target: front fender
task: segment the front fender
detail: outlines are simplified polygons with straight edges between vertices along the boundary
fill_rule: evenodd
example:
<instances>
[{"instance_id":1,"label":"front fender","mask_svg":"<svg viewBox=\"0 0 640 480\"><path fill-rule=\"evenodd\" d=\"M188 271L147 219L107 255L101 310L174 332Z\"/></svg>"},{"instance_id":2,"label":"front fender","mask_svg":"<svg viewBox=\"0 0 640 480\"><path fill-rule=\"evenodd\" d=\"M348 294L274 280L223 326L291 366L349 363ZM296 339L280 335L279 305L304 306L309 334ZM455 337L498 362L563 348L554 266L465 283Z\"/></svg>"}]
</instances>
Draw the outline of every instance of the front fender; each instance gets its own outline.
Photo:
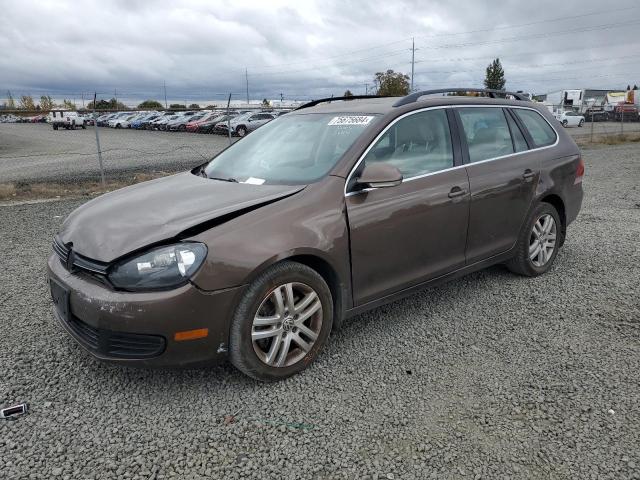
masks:
<instances>
[{"instance_id":1,"label":"front fender","mask_svg":"<svg viewBox=\"0 0 640 480\"><path fill-rule=\"evenodd\" d=\"M284 259L302 255L315 257L326 263L334 270L340 284L350 291L349 237L344 207L344 179L329 176L295 194L245 214L194 236L192 240L206 243L209 253L204 265L191 280L203 290L219 290L249 283L260 273L273 264Z\"/></svg>"}]
</instances>

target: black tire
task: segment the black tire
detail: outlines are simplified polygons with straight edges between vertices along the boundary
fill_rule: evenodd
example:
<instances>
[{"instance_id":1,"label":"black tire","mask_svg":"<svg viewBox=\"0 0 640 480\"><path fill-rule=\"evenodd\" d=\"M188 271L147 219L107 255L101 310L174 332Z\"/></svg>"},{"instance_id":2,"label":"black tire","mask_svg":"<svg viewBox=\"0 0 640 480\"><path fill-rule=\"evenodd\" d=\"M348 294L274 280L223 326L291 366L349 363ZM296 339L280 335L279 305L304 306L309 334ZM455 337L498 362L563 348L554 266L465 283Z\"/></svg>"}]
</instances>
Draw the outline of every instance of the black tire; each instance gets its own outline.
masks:
<instances>
[{"instance_id":1,"label":"black tire","mask_svg":"<svg viewBox=\"0 0 640 480\"><path fill-rule=\"evenodd\" d=\"M53 124L55 125L53 125L53 130L58 130L58 125Z\"/></svg>"},{"instance_id":2,"label":"black tire","mask_svg":"<svg viewBox=\"0 0 640 480\"><path fill-rule=\"evenodd\" d=\"M548 271L552 266L560 247L564 243L563 232L563 226L557 211L551 204L541 202L532 209L529 214L520 233L516 247L516 252L513 258L506 263L507 268L514 273L531 277L538 276ZM556 231L555 247L551 255L543 266L536 266L530 258L529 253L529 248L533 235L533 228L537 221L545 215L551 215L555 223Z\"/></svg>"},{"instance_id":3,"label":"black tire","mask_svg":"<svg viewBox=\"0 0 640 480\"><path fill-rule=\"evenodd\" d=\"M584 120L580 120L578 127L579 125L579 127L583 127L584 123Z\"/></svg>"},{"instance_id":4,"label":"black tire","mask_svg":"<svg viewBox=\"0 0 640 480\"><path fill-rule=\"evenodd\" d=\"M563 120L562 123L563 127L567 128L566 127L568 126L568 122L567 120Z\"/></svg>"},{"instance_id":5,"label":"black tire","mask_svg":"<svg viewBox=\"0 0 640 480\"><path fill-rule=\"evenodd\" d=\"M302 371L315 360L325 343L330 333L333 322L333 303L330 289L322 277L314 270L300 263L289 261L284 261L272 266L256 278L249 286L244 296L239 303L231 323L229 341L229 354L231 362L236 368L245 374L257 380L270 382L284 379ZM322 322L317 338L307 353L294 364L281 367L271 366L261 360L254 349L252 338L252 330L254 318L262 303L276 287L291 282L298 282L307 286L315 291L320 301L322 308Z\"/></svg>"},{"instance_id":6,"label":"black tire","mask_svg":"<svg viewBox=\"0 0 640 480\"><path fill-rule=\"evenodd\" d=\"M86 129L86 125L84 123L81 127L82 129Z\"/></svg>"},{"instance_id":7,"label":"black tire","mask_svg":"<svg viewBox=\"0 0 640 480\"><path fill-rule=\"evenodd\" d=\"M240 137L245 137L248 132L247 133L247 128L244 126L240 126L236 128L236 134Z\"/></svg>"}]
</instances>

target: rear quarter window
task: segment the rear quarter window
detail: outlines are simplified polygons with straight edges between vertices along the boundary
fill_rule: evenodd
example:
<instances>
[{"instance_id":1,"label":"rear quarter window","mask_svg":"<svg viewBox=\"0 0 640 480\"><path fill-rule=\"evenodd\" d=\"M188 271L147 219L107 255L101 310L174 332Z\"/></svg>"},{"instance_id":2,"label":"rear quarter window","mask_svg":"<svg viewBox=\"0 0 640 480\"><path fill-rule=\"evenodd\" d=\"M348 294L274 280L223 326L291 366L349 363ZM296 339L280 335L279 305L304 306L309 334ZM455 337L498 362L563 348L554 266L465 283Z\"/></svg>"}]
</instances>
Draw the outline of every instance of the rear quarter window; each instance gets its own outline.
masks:
<instances>
[{"instance_id":1,"label":"rear quarter window","mask_svg":"<svg viewBox=\"0 0 640 480\"><path fill-rule=\"evenodd\" d=\"M557 138L555 131L543 117L541 114L533 110L517 109L513 109L514 112L522 122L532 138L535 146L537 148L551 145L555 143Z\"/></svg>"}]
</instances>

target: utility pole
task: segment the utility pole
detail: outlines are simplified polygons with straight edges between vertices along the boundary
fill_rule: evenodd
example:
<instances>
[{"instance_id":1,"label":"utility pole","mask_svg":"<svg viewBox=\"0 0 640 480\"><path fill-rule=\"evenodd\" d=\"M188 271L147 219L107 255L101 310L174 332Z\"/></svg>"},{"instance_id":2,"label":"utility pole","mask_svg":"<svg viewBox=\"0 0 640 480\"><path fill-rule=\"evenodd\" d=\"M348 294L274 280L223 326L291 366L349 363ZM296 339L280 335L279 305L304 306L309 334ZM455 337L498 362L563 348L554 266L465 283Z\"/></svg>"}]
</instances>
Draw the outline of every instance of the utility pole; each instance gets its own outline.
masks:
<instances>
[{"instance_id":1,"label":"utility pole","mask_svg":"<svg viewBox=\"0 0 640 480\"><path fill-rule=\"evenodd\" d=\"M363 84L365 85L365 95L368 95L368 83Z\"/></svg>"},{"instance_id":2,"label":"utility pole","mask_svg":"<svg viewBox=\"0 0 640 480\"><path fill-rule=\"evenodd\" d=\"M84 95L85 94L81 93L82 97L82 104L84 110L85 104L84 99Z\"/></svg>"},{"instance_id":3,"label":"utility pole","mask_svg":"<svg viewBox=\"0 0 640 480\"><path fill-rule=\"evenodd\" d=\"M247 68L245 68L245 72L246 90L246 95L247 107L249 104L249 91L248 76L248 72Z\"/></svg>"},{"instance_id":4,"label":"utility pole","mask_svg":"<svg viewBox=\"0 0 640 480\"><path fill-rule=\"evenodd\" d=\"M163 80L164 95L165 105L165 109L168 109L167 99L166 88L166 81Z\"/></svg>"},{"instance_id":5,"label":"utility pole","mask_svg":"<svg viewBox=\"0 0 640 480\"><path fill-rule=\"evenodd\" d=\"M118 104L117 93L117 89L114 88L115 105L116 110L118 110Z\"/></svg>"},{"instance_id":6,"label":"utility pole","mask_svg":"<svg viewBox=\"0 0 640 480\"><path fill-rule=\"evenodd\" d=\"M414 88L414 74L415 54L415 44L414 37L412 37L412 50L411 71L411 77L410 92L413 92Z\"/></svg>"}]
</instances>

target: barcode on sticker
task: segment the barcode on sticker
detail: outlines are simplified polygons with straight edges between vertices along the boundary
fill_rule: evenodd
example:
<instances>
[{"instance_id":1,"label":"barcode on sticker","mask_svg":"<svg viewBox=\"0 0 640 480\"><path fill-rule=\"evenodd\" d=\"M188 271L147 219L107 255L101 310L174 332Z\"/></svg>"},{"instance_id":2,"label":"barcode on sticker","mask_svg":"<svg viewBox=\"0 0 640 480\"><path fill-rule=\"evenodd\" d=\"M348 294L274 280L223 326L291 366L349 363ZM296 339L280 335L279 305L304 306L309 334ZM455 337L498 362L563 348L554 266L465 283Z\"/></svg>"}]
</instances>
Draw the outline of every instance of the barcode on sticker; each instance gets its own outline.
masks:
<instances>
[{"instance_id":1,"label":"barcode on sticker","mask_svg":"<svg viewBox=\"0 0 640 480\"><path fill-rule=\"evenodd\" d=\"M366 125L375 117L371 116L338 116L331 119L328 125L332 126L335 125Z\"/></svg>"}]
</instances>

